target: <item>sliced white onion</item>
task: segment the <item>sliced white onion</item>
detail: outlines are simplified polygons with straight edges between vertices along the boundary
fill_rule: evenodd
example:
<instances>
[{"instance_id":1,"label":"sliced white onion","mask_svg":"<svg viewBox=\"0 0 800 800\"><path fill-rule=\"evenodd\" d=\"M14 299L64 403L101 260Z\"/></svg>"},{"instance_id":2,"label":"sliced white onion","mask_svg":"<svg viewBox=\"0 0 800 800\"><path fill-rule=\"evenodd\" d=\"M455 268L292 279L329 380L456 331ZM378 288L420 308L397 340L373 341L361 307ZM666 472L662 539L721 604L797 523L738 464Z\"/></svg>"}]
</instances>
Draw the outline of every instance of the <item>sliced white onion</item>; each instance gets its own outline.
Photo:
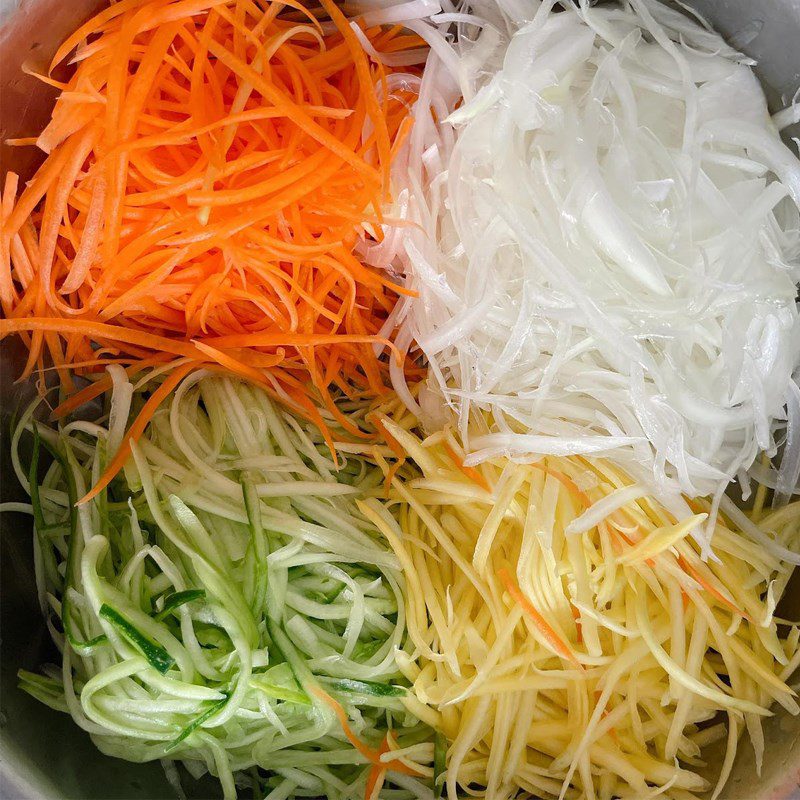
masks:
<instances>
[{"instance_id":1,"label":"sliced white onion","mask_svg":"<svg viewBox=\"0 0 800 800\"><path fill-rule=\"evenodd\" d=\"M415 124L394 175L401 216L413 224L375 254L383 267L390 263L420 295L403 313L401 341L419 343L430 366L425 408L435 411L425 424L434 428L448 406L465 418L475 406L491 412L492 429L468 444L471 464L500 453L522 460L546 453L609 452L639 482L669 494L716 495L737 475L744 476L762 449L776 462L784 441L783 466L773 480L781 503L795 490L800 460L798 389L792 378L800 366L800 322L795 287L800 277L800 162L780 139L759 87L746 60L703 24L651 0L590 7L588 1L555 13L553 3L474 0L412 24L431 46L414 113ZM401 373L394 371L395 386L409 399Z\"/></svg>"}]
</instances>

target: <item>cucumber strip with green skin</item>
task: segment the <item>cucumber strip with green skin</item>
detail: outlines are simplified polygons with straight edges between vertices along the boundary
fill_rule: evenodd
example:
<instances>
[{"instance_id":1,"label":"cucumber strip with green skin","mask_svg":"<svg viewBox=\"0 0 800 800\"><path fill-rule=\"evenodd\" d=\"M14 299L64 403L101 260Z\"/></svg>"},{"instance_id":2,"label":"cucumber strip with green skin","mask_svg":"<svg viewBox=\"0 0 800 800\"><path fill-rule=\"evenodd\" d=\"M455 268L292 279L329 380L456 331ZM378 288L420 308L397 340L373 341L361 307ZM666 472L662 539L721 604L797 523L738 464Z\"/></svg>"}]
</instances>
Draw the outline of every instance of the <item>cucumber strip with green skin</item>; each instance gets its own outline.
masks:
<instances>
[{"instance_id":1,"label":"cucumber strip with green skin","mask_svg":"<svg viewBox=\"0 0 800 800\"><path fill-rule=\"evenodd\" d=\"M63 685L59 682L51 678L22 669L18 669L17 675L20 685L24 683L36 686L44 691L48 691L54 694L63 694Z\"/></svg>"},{"instance_id":2,"label":"cucumber strip with green skin","mask_svg":"<svg viewBox=\"0 0 800 800\"><path fill-rule=\"evenodd\" d=\"M108 642L108 637L104 634L100 634L88 640L78 641L70 640L70 642L73 647L85 652L90 652L90 650L98 645L103 644Z\"/></svg>"},{"instance_id":3,"label":"cucumber strip with green skin","mask_svg":"<svg viewBox=\"0 0 800 800\"><path fill-rule=\"evenodd\" d=\"M163 647L148 638L116 610L104 603L100 608L99 616L107 621L132 644L140 650L150 665L160 673L165 675L176 662Z\"/></svg>"},{"instance_id":4,"label":"cucumber strip with green skin","mask_svg":"<svg viewBox=\"0 0 800 800\"><path fill-rule=\"evenodd\" d=\"M46 524L41 528L37 530L42 533L46 533L51 535L51 536L61 532L66 533L68 530L68 525L64 523L53 523L51 524Z\"/></svg>"},{"instance_id":5,"label":"cucumber strip with green skin","mask_svg":"<svg viewBox=\"0 0 800 800\"><path fill-rule=\"evenodd\" d=\"M258 679L258 675L250 678L250 685L257 689L268 697L275 699L307 706L312 706L310 698L303 692L284 688Z\"/></svg>"},{"instance_id":6,"label":"cucumber strip with green skin","mask_svg":"<svg viewBox=\"0 0 800 800\"><path fill-rule=\"evenodd\" d=\"M37 423L32 423L33 443L33 450L28 474L28 478L30 485L30 493L33 510L34 522L38 530L44 529L46 523L42 512L38 474L39 458L41 446L41 440Z\"/></svg>"},{"instance_id":7,"label":"cucumber strip with green skin","mask_svg":"<svg viewBox=\"0 0 800 800\"><path fill-rule=\"evenodd\" d=\"M304 659L299 653L280 625L268 617L267 622L267 627L273 646L289 666L300 688L308 693L308 687L320 688L319 683L307 665Z\"/></svg>"},{"instance_id":8,"label":"cucumber strip with green skin","mask_svg":"<svg viewBox=\"0 0 800 800\"><path fill-rule=\"evenodd\" d=\"M21 669L17 671L18 683L18 688L25 692L40 702L57 711L64 713L70 713L66 702L63 684L49 677Z\"/></svg>"},{"instance_id":9,"label":"cucumber strip with green skin","mask_svg":"<svg viewBox=\"0 0 800 800\"><path fill-rule=\"evenodd\" d=\"M185 727L177 737L169 742L165 748L165 754L176 748L179 744L187 738L199 727L220 711L228 703L229 697L228 693L224 691L225 696L220 700L216 702L204 712L194 719L189 725Z\"/></svg>"},{"instance_id":10,"label":"cucumber strip with green skin","mask_svg":"<svg viewBox=\"0 0 800 800\"><path fill-rule=\"evenodd\" d=\"M69 590L72 586L79 542L77 531L77 494L74 477L69 465L69 459L56 448L50 445L46 440L39 437L37 425L33 424L34 440L34 455L31 465L31 476L35 476L38 466L39 446L43 445L60 466L66 482L69 508L69 533L65 566L63 591L61 601L61 620L65 635L71 647L79 654L89 655L96 646L108 642L105 633L83 641L75 634L72 617ZM35 515L37 503L41 514L38 479L34 478L31 482L31 497ZM68 446L64 441L64 447Z\"/></svg>"},{"instance_id":11,"label":"cucumber strip with green skin","mask_svg":"<svg viewBox=\"0 0 800 800\"><path fill-rule=\"evenodd\" d=\"M108 508L108 489L106 487L98 493L93 501L95 503L100 521L100 533L107 538L109 538L110 524ZM102 439L97 439L96 450L99 472L101 476L105 470L106 462L106 442Z\"/></svg>"},{"instance_id":12,"label":"cucumber strip with green skin","mask_svg":"<svg viewBox=\"0 0 800 800\"><path fill-rule=\"evenodd\" d=\"M309 713L315 720L313 726L308 732L308 741L312 741L327 734L335 724L335 712L318 695L322 690L318 681L311 671L303 658L296 649L280 625L272 617L267 616L266 623L272 646L288 665L298 685L307 695L313 708Z\"/></svg>"},{"instance_id":13,"label":"cucumber strip with green skin","mask_svg":"<svg viewBox=\"0 0 800 800\"><path fill-rule=\"evenodd\" d=\"M244 504L251 536L255 561L255 577L251 608L258 619L266 607L266 603L268 579L268 564L267 559L271 550L271 545L268 533L263 529L260 501L254 484L249 480L243 478L241 482Z\"/></svg>"},{"instance_id":14,"label":"cucumber strip with green skin","mask_svg":"<svg viewBox=\"0 0 800 800\"><path fill-rule=\"evenodd\" d=\"M346 584L342 583L337 589L333 590L326 595L323 595L323 600L321 601L325 604L330 604L334 602L342 593L346 589Z\"/></svg>"},{"instance_id":15,"label":"cucumber strip with green skin","mask_svg":"<svg viewBox=\"0 0 800 800\"><path fill-rule=\"evenodd\" d=\"M47 527L44 517L42 508L38 475L40 449L42 442L38 427L34 421L32 428L34 441L33 450L28 476L31 502L34 520L34 530L39 540L40 550L46 572L54 582L58 582L59 575L55 558L51 548L44 540Z\"/></svg>"},{"instance_id":16,"label":"cucumber strip with green skin","mask_svg":"<svg viewBox=\"0 0 800 800\"><path fill-rule=\"evenodd\" d=\"M386 640L375 639L377 640L370 641L363 643L359 643L353 651L353 657L360 661L364 661L370 658L384 646L386 642Z\"/></svg>"},{"instance_id":17,"label":"cucumber strip with green skin","mask_svg":"<svg viewBox=\"0 0 800 800\"><path fill-rule=\"evenodd\" d=\"M442 732L436 730L434 741L433 789L435 798L441 798L443 793L445 783L446 771L447 739Z\"/></svg>"},{"instance_id":18,"label":"cucumber strip with green skin","mask_svg":"<svg viewBox=\"0 0 800 800\"><path fill-rule=\"evenodd\" d=\"M317 692L323 691L318 680L312 673L305 660L296 649L282 627L271 618L267 616L267 628L273 645L289 666L299 686L306 694L315 708L320 714L320 718L326 727L333 724L335 718L334 711L318 698Z\"/></svg>"},{"instance_id":19,"label":"cucumber strip with green skin","mask_svg":"<svg viewBox=\"0 0 800 800\"><path fill-rule=\"evenodd\" d=\"M202 599L205 599L206 595L205 591L200 589L191 589L178 592L172 593L165 598L164 607L154 615L155 621L162 621L171 613L182 605Z\"/></svg>"},{"instance_id":20,"label":"cucumber strip with green skin","mask_svg":"<svg viewBox=\"0 0 800 800\"><path fill-rule=\"evenodd\" d=\"M197 580L206 586L207 595L215 598L230 611L242 626L250 646L255 646L259 639L258 622L239 585L226 579L226 567L221 564L212 563L212 559L219 558L211 536L196 514L176 494L169 494L168 501L170 511L180 526L193 542L201 542L208 552L198 552L191 556Z\"/></svg>"},{"instance_id":21,"label":"cucumber strip with green skin","mask_svg":"<svg viewBox=\"0 0 800 800\"><path fill-rule=\"evenodd\" d=\"M326 679L323 681L324 685L334 692L352 693L384 698L398 698L403 697L408 693L406 688L384 683L357 680L344 678L345 679Z\"/></svg>"},{"instance_id":22,"label":"cucumber strip with green skin","mask_svg":"<svg viewBox=\"0 0 800 800\"><path fill-rule=\"evenodd\" d=\"M35 685L24 683L20 683L18 688L44 705L56 711L68 714L70 713L63 694L57 695L41 690Z\"/></svg>"}]
</instances>

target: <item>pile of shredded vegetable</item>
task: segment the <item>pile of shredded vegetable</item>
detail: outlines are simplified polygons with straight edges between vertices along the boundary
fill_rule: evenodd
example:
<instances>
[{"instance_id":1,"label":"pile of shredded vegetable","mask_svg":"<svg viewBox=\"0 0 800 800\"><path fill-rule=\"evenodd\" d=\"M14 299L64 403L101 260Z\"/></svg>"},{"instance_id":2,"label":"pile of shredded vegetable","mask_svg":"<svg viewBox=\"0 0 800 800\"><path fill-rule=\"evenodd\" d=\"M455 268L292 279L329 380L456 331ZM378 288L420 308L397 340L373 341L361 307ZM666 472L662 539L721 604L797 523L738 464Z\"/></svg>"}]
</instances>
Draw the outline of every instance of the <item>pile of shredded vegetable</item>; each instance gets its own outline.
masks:
<instances>
[{"instance_id":1,"label":"pile of shredded vegetable","mask_svg":"<svg viewBox=\"0 0 800 800\"><path fill-rule=\"evenodd\" d=\"M353 0L115 0L63 42L52 62L29 70L60 91L50 122L40 135L12 141L46 153L29 183L8 172L0 194L0 336L21 335L30 352L21 377L38 372L40 396L21 416L12 437L12 462L30 503L0 503L0 512L31 515L37 596L60 662L18 672L22 689L52 708L69 714L105 754L137 762L160 760L178 798L199 791L188 779L218 781L224 799L447 800L598 800L719 797L746 733L759 771L766 753L762 723L777 707L797 716L800 625L776 612L800 553L800 160L780 141L780 128L798 119L797 104L770 118L750 61L698 20L653 0ZM49 374L59 378L58 402L43 424ZM724 494L737 479L749 511Z\"/></svg>"},{"instance_id":2,"label":"pile of shredded vegetable","mask_svg":"<svg viewBox=\"0 0 800 800\"><path fill-rule=\"evenodd\" d=\"M127 419L152 385L132 386L121 367L112 367L115 385L104 414L93 423L77 418L54 429L35 425L32 406L21 418L14 437L14 460L19 480L30 492L31 504L6 504L3 511L26 511L34 515L36 579L40 603L63 661L37 674L21 671L21 687L51 707L69 713L104 753L139 762L161 759L180 793L178 761L197 779L208 771L220 780L225 799L237 797L237 789L271 800L305 797L371 800L385 783L393 799L431 798L433 741L430 729L404 708L405 687L395 657L405 638L404 583L396 556L356 504L382 488L382 471L359 456L346 455L337 472L317 429L273 404L263 390L199 371L186 378L155 415L120 478L89 502L75 504L118 449ZM34 434L31 466L22 467L19 444ZM41 481L38 470L50 461Z\"/></svg>"},{"instance_id":3,"label":"pile of shredded vegetable","mask_svg":"<svg viewBox=\"0 0 800 800\"><path fill-rule=\"evenodd\" d=\"M422 78L411 145L395 172L397 210L415 223L380 250L378 264L398 259L419 299L402 302L402 347L417 343L430 364L429 383L461 416L461 437L468 437L471 409L491 410L492 426L475 439L464 438L471 465L491 456L610 454L632 474L664 492L720 496L732 479L742 478L762 450L772 458L786 441L782 464L766 478L785 502L800 478L800 319L795 301L800 268L800 162L779 137L750 64L702 24L653 0L605 4L512 3L470 0L460 14L436 16L457 26L458 36L433 48ZM396 370L395 387L429 426L441 423L441 401L419 408Z\"/></svg>"},{"instance_id":4,"label":"pile of shredded vegetable","mask_svg":"<svg viewBox=\"0 0 800 800\"><path fill-rule=\"evenodd\" d=\"M392 544L406 575L409 649L403 668L419 700L439 710L437 725L450 740L446 785L449 800L468 795L503 800L525 793L542 798L663 797L690 800L716 785L716 798L730 773L741 732L749 734L760 770L764 747L761 723L775 702L792 714L800 712L795 691L785 683L800 664L800 626L791 622L780 628L774 611L793 569L720 515L714 537L716 560L704 562L688 534L706 520L710 503L696 500L679 520L608 460L552 456L531 465L494 457L474 468L464 467L462 443L450 428L421 439L412 431L416 421L398 402L381 423L409 460L397 471L388 505L368 499L363 510ZM764 508L766 492L760 489L751 518L778 547L800 546L800 501L773 512ZM726 742L721 766L706 771L706 747L721 739Z\"/></svg>"},{"instance_id":5,"label":"pile of shredded vegetable","mask_svg":"<svg viewBox=\"0 0 800 800\"><path fill-rule=\"evenodd\" d=\"M365 268L353 251L359 239L380 228L391 159L409 131L407 109L414 88L392 81L393 67L368 56L364 48L406 64L424 61L423 39L398 25L382 25L380 12L351 24L332 0L324 0L325 23L299 2L257 4L238 0L124 0L105 9L70 36L55 55L49 71L66 60L76 68L66 84L40 76L61 90L50 123L40 135L16 144L38 146L48 157L18 196L18 175L7 174L1 203L0 300L7 320L0 323L0 336L22 331L31 347L25 375L48 359L58 367L93 365L99 359L175 358L186 355L246 374L266 370L297 405L309 394L328 400L329 388L382 392L384 364L371 356L373 343L387 341L383 327L401 289L384 271ZM72 385L69 370L60 370L62 383Z\"/></svg>"}]
</instances>

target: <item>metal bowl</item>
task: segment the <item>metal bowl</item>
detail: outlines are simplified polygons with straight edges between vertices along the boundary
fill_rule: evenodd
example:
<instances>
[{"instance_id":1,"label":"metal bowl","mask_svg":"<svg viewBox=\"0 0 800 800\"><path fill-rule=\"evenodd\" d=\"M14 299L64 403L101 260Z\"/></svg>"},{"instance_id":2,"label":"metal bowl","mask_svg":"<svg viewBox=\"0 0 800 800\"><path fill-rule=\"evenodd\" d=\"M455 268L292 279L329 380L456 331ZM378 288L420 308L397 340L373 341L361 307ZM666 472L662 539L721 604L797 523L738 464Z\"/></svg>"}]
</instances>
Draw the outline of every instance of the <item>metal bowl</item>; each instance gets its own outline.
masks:
<instances>
[{"instance_id":1,"label":"metal bowl","mask_svg":"<svg viewBox=\"0 0 800 800\"><path fill-rule=\"evenodd\" d=\"M69 718L47 708L17 689L16 673L19 668L34 669L52 657L52 646L36 602L32 565L30 522L26 517L5 514L0 519L0 796L5 800L152 800L175 797L158 763L134 764L103 756ZM105 2L101 0L0 0L0 139L36 134L45 124L54 102L55 93L21 71L24 63L44 67L63 38ZM800 0L686 0L686 4L701 12L732 44L758 60L757 71L773 111L786 104L800 85ZM766 749L762 774L757 777L751 748L742 746L722 800L800 800L800 719L779 710L764 726ZM9 421L16 407L35 390L31 385L14 385L25 357L20 342L6 340L0 346L0 491L3 500L20 499L21 492L9 464ZM0 175L13 168L27 179L37 164L35 151L0 145ZM214 797L214 785L194 786L194 797ZM792 603L800 614L800 581L794 580ZM711 774L721 764L721 753L708 759Z\"/></svg>"}]
</instances>

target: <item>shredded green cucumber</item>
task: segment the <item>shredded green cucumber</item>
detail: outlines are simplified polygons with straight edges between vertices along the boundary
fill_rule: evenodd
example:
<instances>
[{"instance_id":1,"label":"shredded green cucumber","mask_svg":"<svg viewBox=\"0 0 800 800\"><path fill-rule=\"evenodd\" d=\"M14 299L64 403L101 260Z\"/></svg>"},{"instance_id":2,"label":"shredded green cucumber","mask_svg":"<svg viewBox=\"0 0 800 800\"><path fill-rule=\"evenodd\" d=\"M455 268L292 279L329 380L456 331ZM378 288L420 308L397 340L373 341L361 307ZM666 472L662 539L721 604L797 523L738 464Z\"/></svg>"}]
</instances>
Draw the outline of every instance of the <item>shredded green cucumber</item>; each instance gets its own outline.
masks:
<instances>
[{"instance_id":1,"label":"shredded green cucumber","mask_svg":"<svg viewBox=\"0 0 800 800\"><path fill-rule=\"evenodd\" d=\"M433 767L434 771L433 784L434 794L436 798L441 798L444 790L446 775L447 740L441 731L437 731L435 735L434 744L434 763Z\"/></svg>"},{"instance_id":2,"label":"shredded green cucumber","mask_svg":"<svg viewBox=\"0 0 800 800\"><path fill-rule=\"evenodd\" d=\"M107 604L103 604L99 611L99 617L111 623L117 631L139 649L152 667L162 674L167 673L176 662L163 647L152 641L117 611Z\"/></svg>"},{"instance_id":3,"label":"shredded green cucumber","mask_svg":"<svg viewBox=\"0 0 800 800\"><path fill-rule=\"evenodd\" d=\"M434 799L430 784L434 733L404 709L405 683L394 656L405 640L403 579L396 556L355 502L381 493L383 473L366 458L341 452L335 464L317 428L274 405L265 392L232 378L197 372L186 378L155 414L120 475L89 504L74 504L95 482L120 443L121 418L131 421L153 384L132 391L123 370L116 370L105 416L94 422L74 420L53 428L33 423L33 408L19 419L13 458L21 483L29 488L38 551L37 580L64 662L42 675L20 671L19 686L45 704L71 714L104 753L134 761L164 760L174 784L176 761L195 779L208 772L220 778L220 797L249 796L254 785L260 798L320 797L362 800L372 764L365 753L377 751L386 736L419 754L420 776L388 772L381 796L401 800ZM365 746L359 750L352 744L331 704L319 700L327 692L347 713L349 729ZM24 430L33 434L33 457L28 470L22 467L19 448ZM355 403L347 411L358 424L368 410ZM42 478L44 447L53 461ZM331 419L333 435L343 435Z\"/></svg>"},{"instance_id":4,"label":"shredded green cucumber","mask_svg":"<svg viewBox=\"0 0 800 800\"><path fill-rule=\"evenodd\" d=\"M191 589L189 590L175 592L167 596L164 601L163 607L159 612L155 614L155 618L160 621L164 619L182 605L199 600L205 599L205 591L198 589Z\"/></svg>"}]
</instances>

